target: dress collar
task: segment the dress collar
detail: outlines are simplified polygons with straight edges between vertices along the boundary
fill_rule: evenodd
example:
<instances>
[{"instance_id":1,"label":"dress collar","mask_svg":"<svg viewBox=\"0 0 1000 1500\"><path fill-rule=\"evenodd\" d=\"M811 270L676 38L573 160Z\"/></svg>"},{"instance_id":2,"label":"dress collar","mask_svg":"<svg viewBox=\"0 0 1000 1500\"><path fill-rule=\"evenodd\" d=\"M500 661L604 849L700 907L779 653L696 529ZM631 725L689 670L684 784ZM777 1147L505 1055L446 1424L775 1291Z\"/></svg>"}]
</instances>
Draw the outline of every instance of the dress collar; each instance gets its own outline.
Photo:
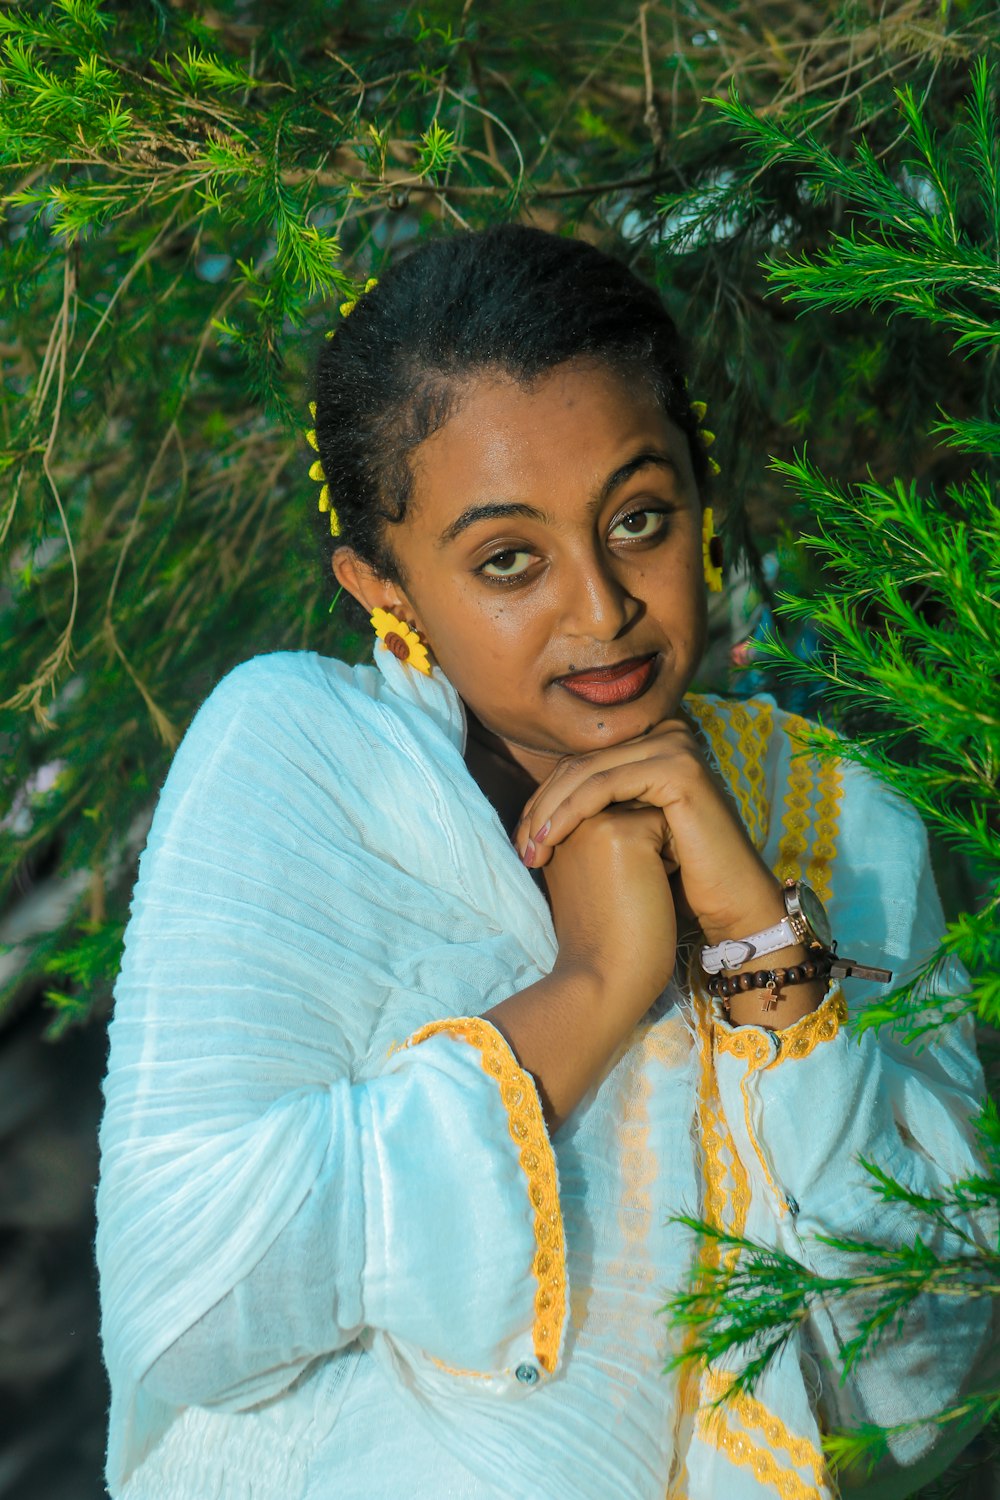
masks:
<instances>
[{"instance_id":1,"label":"dress collar","mask_svg":"<svg viewBox=\"0 0 1000 1500\"><path fill-rule=\"evenodd\" d=\"M428 714L464 757L467 735L467 721L464 705L458 693L440 668L434 664L429 675L413 668L398 660L390 650L378 642L375 647L373 660L385 683L393 694Z\"/></svg>"}]
</instances>

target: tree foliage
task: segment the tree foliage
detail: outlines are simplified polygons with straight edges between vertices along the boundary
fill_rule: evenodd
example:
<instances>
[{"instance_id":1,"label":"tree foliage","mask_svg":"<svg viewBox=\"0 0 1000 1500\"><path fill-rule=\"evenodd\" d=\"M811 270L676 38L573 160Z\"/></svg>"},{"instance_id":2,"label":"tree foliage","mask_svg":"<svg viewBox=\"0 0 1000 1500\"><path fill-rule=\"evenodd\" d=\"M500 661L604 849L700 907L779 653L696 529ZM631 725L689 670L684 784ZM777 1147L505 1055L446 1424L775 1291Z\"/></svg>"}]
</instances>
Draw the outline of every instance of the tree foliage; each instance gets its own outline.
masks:
<instances>
[{"instance_id":1,"label":"tree foliage","mask_svg":"<svg viewBox=\"0 0 1000 1500\"><path fill-rule=\"evenodd\" d=\"M778 550L787 628L809 615L821 629L824 650L804 666L779 640L774 662L823 685L825 712L854 736L849 751L913 801L942 840L951 921L939 961L961 958L974 977L968 1005L995 1023L1000 1005L997 924L997 462L1000 434L995 388L1000 209L995 99L996 15L982 0L845 0L830 8L777 0L689 0L562 4L433 0L422 8L376 0L125 4L123 0L23 0L0 8L0 895L13 916L0 924L0 1021L44 995L51 1035L107 1011L139 848L173 748L205 693L235 661L274 647L309 647L357 658L367 647L336 615L314 551L305 410L312 362L338 310L413 237L515 217L604 244L657 284L690 341L693 388L709 401L723 473L712 501L725 511L727 539L768 596L759 553ZM762 1351L820 1290L744 1245L738 1282L699 1286L680 1310L703 1327L703 1354L755 1336L763 1289L780 1272L784 1289L763 1320ZM933 964L866 1017L916 1034L935 1021ZM964 1275L980 1289L997 1276L974 1257L943 1270L913 1257L879 1267L889 1297L907 1296L921 1275ZM983 1193L996 1191L996 1130L985 1122L990 1165ZM754 1315L726 1324L735 1297Z\"/></svg>"},{"instance_id":2,"label":"tree foliage","mask_svg":"<svg viewBox=\"0 0 1000 1500\"><path fill-rule=\"evenodd\" d=\"M993 371L1000 348L1000 197L1000 130L994 69L980 56L970 69L968 96L944 140L937 139L926 108L908 86L896 90L901 135L893 153L879 157L863 138L849 157L837 156L806 122L778 122L746 106L735 90L717 108L746 146L743 190L754 193L754 172L792 163L809 202L839 199L845 222L817 247L771 252L763 262L768 282L785 301L837 312L859 308L929 323L978 366L982 406L968 417L944 406L932 428L944 447L974 459L965 476L941 487L914 478L869 476L849 484L824 472L803 453L772 466L795 490L810 520L802 542L823 562L823 594L781 599L784 618L809 615L820 629L824 652L803 664L777 639L769 652L791 674L822 682L829 707L855 727L852 739L831 745L830 736L814 736L816 754L836 753L864 766L911 802L947 845L973 862L986 894L980 909L964 911L949 923L938 953L859 1017L859 1028L891 1026L913 1045L964 1010L992 1028L1000 1021L1000 675L1000 511L995 484L1000 445ZM894 1329L920 1296L996 1299L1000 1290L1000 1255L960 1229L962 1216L971 1212L995 1223L1000 1204L1000 1131L992 1102L979 1121L984 1170L938 1198L921 1196L866 1162L877 1195L909 1209L915 1233L904 1246L823 1239L847 1258L843 1277L814 1275L792 1257L698 1226L728 1252L708 1260L672 1312L690 1332L688 1357L742 1359L741 1383L753 1385L815 1303L842 1299L863 1309L854 1335L840 1351L846 1371ZM886 1429L830 1434L829 1453L840 1465L875 1461L886 1448ZM981 1422L1000 1410L1000 1387L987 1383L933 1419L943 1426ZM939 997L936 983L957 959L972 976L964 999ZM935 1253L920 1235L931 1224L946 1232L953 1253ZM697 210L710 225L715 211L709 194ZM727 212L736 210L737 186L726 183Z\"/></svg>"}]
</instances>

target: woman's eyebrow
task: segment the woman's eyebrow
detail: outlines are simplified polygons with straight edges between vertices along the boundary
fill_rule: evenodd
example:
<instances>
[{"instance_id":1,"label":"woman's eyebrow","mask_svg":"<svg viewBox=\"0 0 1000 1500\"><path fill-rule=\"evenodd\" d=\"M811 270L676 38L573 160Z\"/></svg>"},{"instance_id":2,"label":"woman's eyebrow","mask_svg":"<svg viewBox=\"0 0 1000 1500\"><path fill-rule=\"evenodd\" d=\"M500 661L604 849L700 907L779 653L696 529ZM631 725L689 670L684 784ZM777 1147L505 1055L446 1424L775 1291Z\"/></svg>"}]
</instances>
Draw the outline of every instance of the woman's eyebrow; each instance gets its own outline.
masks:
<instances>
[{"instance_id":1,"label":"woman's eyebrow","mask_svg":"<svg viewBox=\"0 0 1000 1500\"><path fill-rule=\"evenodd\" d=\"M465 530L476 522L518 516L538 521L545 524L550 520L546 513L523 502L509 502L495 501L469 506L439 535L436 545L440 548L449 545ZM676 473L676 464L668 452L658 449L644 449L622 464L605 480L588 505L587 510L591 514L599 509L615 491L639 470L652 464Z\"/></svg>"},{"instance_id":2,"label":"woman's eyebrow","mask_svg":"<svg viewBox=\"0 0 1000 1500\"><path fill-rule=\"evenodd\" d=\"M613 493L639 470L652 464L677 474L676 462L667 450L657 448L642 450L614 471L605 481L591 503L591 510L598 510Z\"/></svg>"},{"instance_id":3,"label":"woman's eyebrow","mask_svg":"<svg viewBox=\"0 0 1000 1500\"><path fill-rule=\"evenodd\" d=\"M523 502L502 502L497 501L479 504L468 507L439 535L435 546L441 548L451 543L468 527L479 521L500 519L512 516L519 516L545 523L548 519L545 513Z\"/></svg>"}]
</instances>

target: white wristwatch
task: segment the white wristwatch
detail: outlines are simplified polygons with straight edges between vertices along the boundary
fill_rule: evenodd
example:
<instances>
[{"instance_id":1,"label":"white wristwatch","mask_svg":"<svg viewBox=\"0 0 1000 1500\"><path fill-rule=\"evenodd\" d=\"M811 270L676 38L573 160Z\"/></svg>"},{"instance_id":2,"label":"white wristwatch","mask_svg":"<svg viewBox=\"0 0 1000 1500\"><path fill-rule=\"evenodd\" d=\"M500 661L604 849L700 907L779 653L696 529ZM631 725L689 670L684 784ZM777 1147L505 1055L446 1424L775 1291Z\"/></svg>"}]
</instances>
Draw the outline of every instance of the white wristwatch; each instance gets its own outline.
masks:
<instances>
[{"instance_id":1,"label":"white wristwatch","mask_svg":"<svg viewBox=\"0 0 1000 1500\"><path fill-rule=\"evenodd\" d=\"M832 933L825 909L814 891L803 882L790 880L785 882L782 892L787 915L774 926L741 939L727 941L701 949L701 965L707 974L714 975L724 970L735 970L753 958L800 944L831 949Z\"/></svg>"}]
</instances>

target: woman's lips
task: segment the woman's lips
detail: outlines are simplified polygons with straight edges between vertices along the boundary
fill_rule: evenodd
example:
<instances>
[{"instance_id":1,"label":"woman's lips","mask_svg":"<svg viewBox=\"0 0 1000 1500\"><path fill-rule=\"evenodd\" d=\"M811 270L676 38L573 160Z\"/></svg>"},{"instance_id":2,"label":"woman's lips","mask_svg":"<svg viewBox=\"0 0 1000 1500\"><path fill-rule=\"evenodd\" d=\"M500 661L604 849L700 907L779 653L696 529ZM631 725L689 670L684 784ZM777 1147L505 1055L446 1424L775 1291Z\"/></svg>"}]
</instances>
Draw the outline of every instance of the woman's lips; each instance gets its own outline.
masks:
<instances>
[{"instance_id":1,"label":"woman's lips","mask_svg":"<svg viewBox=\"0 0 1000 1500\"><path fill-rule=\"evenodd\" d=\"M614 668L573 674L557 679L558 684L574 695L596 705L604 706L621 704L637 698L648 688L653 678L659 657L654 653L645 657L631 659Z\"/></svg>"}]
</instances>

